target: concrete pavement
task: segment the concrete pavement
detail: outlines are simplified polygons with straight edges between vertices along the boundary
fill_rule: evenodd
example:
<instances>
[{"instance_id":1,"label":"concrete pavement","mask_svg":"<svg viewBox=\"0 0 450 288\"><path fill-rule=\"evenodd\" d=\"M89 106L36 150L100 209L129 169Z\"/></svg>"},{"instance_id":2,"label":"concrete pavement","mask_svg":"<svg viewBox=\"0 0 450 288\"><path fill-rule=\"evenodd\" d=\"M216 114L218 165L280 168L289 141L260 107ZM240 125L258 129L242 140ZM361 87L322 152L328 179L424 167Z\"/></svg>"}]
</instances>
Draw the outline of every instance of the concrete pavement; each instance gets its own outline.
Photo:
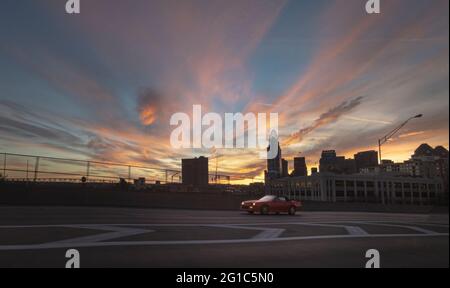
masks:
<instances>
[{"instance_id":1,"label":"concrete pavement","mask_svg":"<svg viewBox=\"0 0 450 288\"><path fill-rule=\"evenodd\" d=\"M81 267L318 267L363 267L366 261L365 252L369 249L380 250L382 267L448 267L448 214L441 215L346 212L300 212L297 216L277 215L264 216L247 214L237 211L215 211L74 207L0 207L0 267L65 267L65 251L73 247L81 252Z\"/></svg>"}]
</instances>

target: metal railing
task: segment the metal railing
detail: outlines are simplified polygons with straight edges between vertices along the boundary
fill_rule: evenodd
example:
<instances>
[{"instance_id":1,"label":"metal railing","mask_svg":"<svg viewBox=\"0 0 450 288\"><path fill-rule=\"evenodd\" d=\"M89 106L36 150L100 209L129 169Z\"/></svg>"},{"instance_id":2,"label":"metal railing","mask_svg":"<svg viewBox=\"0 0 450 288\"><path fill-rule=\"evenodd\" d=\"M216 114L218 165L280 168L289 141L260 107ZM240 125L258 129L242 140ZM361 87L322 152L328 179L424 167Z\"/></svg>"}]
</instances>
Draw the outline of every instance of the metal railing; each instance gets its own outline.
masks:
<instances>
[{"instance_id":1,"label":"metal railing","mask_svg":"<svg viewBox=\"0 0 450 288\"><path fill-rule=\"evenodd\" d=\"M28 181L51 182L75 182L79 181L94 182L116 182L122 178L130 182L135 179L144 178L146 183L181 183L182 178L182 174L180 170L126 164L91 160L85 160L62 158L43 156L9 153L1 153L3 159L3 164L1 176L8 181ZM253 182L263 182L262 178L248 178L238 175L230 175L209 173L209 182L212 184L229 184L234 181L250 179Z\"/></svg>"}]
</instances>

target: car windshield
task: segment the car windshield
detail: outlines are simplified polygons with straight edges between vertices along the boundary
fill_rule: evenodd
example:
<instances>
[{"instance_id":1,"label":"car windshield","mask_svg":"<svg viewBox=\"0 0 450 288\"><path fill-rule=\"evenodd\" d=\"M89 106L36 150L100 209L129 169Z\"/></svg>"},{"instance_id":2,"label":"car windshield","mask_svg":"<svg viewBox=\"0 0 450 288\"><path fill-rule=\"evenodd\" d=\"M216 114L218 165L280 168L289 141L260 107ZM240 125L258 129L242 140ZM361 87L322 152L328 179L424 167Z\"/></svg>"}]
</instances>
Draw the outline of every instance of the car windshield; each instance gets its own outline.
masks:
<instances>
[{"instance_id":1,"label":"car windshield","mask_svg":"<svg viewBox=\"0 0 450 288\"><path fill-rule=\"evenodd\" d=\"M269 201L273 201L276 197L277 196L273 196L269 195L270 196L265 196L258 200L261 201L265 201L263 202Z\"/></svg>"}]
</instances>

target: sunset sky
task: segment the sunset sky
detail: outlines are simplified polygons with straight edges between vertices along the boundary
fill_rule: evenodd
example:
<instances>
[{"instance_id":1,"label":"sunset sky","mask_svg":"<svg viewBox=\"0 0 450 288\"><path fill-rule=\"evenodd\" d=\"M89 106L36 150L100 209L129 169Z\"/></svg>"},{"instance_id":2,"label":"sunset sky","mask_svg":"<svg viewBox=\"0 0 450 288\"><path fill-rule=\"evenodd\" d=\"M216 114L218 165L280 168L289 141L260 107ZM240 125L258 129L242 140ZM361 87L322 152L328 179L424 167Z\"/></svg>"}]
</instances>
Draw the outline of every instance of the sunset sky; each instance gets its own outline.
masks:
<instances>
[{"instance_id":1,"label":"sunset sky","mask_svg":"<svg viewBox=\"0 0 450 288\"><path fill-rule=\"evenodd\" d=\"M366 0L129 0L81 0L81 15L65 14L65 0L3 0L0 12L0 152L32 154L81 159L93 159L179 169L182 158L202 155L219 158L219 171L228 174L238 174L245 178L261 177L266 161L258 159L258 150L217 150L215 156L208 150L175 150L170 147L170 116L177 112L192 113L192 105L201 104L205 112L229 113L243 112L279 112L283 156L289 160L300 153L307 158L309 167L316 166L322 150L335 149L338 154L350 157L357 151L377 149L377 139L411 116L422 113L425 117L413 121L383 148L383 158L398 161L406 160L421 143L449 147L449 0L381 0L381 15L367 15L364 9ZM211 160L210 171L215 169Z\"/></svg>"}]
</instances>

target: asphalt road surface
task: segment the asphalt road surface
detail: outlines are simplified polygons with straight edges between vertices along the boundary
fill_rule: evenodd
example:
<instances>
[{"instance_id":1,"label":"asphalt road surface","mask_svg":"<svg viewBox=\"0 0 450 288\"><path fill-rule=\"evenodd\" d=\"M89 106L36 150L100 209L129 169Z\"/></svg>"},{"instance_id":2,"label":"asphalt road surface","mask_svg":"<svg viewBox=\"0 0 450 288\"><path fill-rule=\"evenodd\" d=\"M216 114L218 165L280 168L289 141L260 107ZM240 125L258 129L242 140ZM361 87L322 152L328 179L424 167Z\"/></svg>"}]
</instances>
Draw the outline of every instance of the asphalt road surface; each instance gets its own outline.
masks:
<instances>
[{"instance_id":1,"label":"asphalt road surface","mask_svg":"<svg viewBox=\"0 0 450 288\"><path fill-rule=\"evenodd\" d=\"M363 268L367 262L366 251L370 249L378 249L382 267L449 267L449 215L398 214L347 212L300 212L296 216L280 215L251 215L238 211L158 210L152 209L57 207L0 207L0 267L65 267L68 260L65 256L68 249L77 249L80 254L80 267L159 267L198 268L227 267L231 268L312 267L350 267Z\"/></svg>"}]
</instances>

